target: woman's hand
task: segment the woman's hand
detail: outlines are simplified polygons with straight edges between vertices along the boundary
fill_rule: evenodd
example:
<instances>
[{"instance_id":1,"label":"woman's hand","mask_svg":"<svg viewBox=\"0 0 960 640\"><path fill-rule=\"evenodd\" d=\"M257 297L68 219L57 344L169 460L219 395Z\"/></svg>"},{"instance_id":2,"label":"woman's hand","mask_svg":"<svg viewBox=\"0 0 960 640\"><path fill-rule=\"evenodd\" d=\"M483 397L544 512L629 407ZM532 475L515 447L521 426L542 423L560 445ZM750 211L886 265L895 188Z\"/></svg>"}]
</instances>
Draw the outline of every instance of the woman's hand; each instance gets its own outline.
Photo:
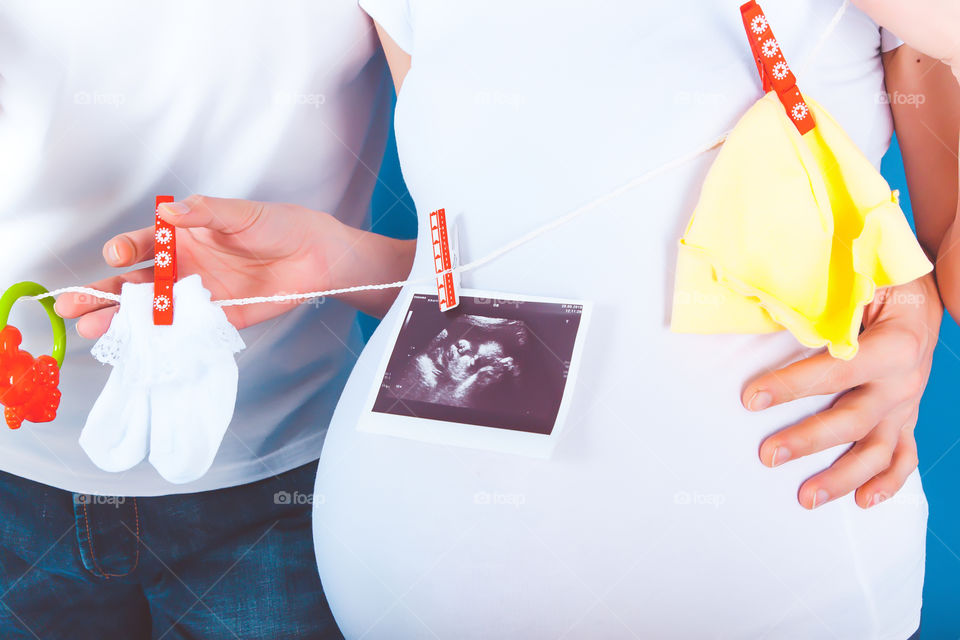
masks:
<instances>
[{"instance_id":1,"label":"woman's hand","mask_svg":"<svg viewBox=\"0 0 960 640\"><path fill-rule=\"evenodd\" d=\"M313 291L404 279L409 272L414 250L413 241L399 241L349 227L328 214L293 205L215 198L194 195L178 203L160 205L160 217L177 227L177 256L179 277L200 273L214 300ZM81 294L64 294L56 303L56 311L65 318L80 318L76 327L82 337L94 339L105 333L117 308L115 303ZM150 227L116 236L104 246L103 254L109 266L128 267L153 258L154 228ZM228 319L239 329L268 319L295 308L295 303L265 303L256 305L224 307ZM343 300L373 314L384 314L398 291L394 290L344 295ZM152 282L153 267L146 267L88 285L99 290L119 293L123 282Z\"/></svg>"},{"instance_id":2,"label":"woman's hand","mask_svg":"<svg viewBox=\"0 0 960 640\"><path fill-rule=\"evenodd\" d=\"M932 275L927 275L908 284L879 290L875 299L865 310L859 352L852 361L833 359L826 351L761 376L747 384L741 400L749 410L759 410L803 397L844 392L832 407L768 437L758 451L762 462L770 468L841 444L853 444L832 466L803 482L797 495L802 506L811 509L856 490L856 503L866 509L897 493L918 463L914 433L920 400L928 379L943 310Z\"/></svg>"}]
</instances>

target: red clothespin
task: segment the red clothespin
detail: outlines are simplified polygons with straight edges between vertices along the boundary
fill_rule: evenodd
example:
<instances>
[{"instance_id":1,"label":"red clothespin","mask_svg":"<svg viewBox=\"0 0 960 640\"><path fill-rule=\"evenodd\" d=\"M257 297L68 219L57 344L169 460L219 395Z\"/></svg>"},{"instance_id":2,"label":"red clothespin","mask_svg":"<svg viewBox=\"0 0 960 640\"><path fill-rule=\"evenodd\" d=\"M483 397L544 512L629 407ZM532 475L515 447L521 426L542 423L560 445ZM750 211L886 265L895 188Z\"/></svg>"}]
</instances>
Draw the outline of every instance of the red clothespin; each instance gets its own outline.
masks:
<instances>
[{"instance_id":1,"label":"red clothespin","mask_svg":"<svg viewBox=\"0 0 960 640\"><path fill-rule=\"evenodd\" d=\"M446 211L442 208L430 213L431 234L435 264L435 271L437 275L438 298L441 311L447 311L459 305L458 291L460 285L459 274L448 271L458 265L458 241L455 225L451 234L448 230Z\"/></svg>"},{"instance_id":2,"label":"red clothespin","mask_svg":"<svg viewBox=\"0 0 960 640\"><path fill-rule=\"evenodd\" d=\"M177 279L176 246L175 227L161 219L159 215L159 204L164 203L171 203L175 200L173 196L157 196L155 208L155 244L154 291L153 312L155 325L171 325L173 321L173 286Z\"/></svg>"},{"instance_id":3,"label":"red clothespin","mask_svg":"<svg viewBox=\"0 0 960 640\"><path fill-rule=\"evenodd\" d=\"M802 135L813 129L815 125L810 109L803 99L796 84L796 80L783 55L782 51L762 10L754 0L750 0L741 6L741 13L748 40L759 71L764 91L775 90L788 116Z\"/></svg>"}]
</instances>

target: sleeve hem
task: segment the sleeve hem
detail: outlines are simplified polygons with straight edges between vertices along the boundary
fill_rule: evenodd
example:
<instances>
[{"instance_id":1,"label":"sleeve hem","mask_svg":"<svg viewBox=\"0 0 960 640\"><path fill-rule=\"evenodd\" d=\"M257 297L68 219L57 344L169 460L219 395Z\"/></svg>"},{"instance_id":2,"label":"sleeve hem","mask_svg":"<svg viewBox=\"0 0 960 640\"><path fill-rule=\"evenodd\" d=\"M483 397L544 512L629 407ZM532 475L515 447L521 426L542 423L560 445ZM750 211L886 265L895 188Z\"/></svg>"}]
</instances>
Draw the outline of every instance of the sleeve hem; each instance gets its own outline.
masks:
<instances>
[{"instance_id":1,"label":"sleeve hem","mask_svg":"<svg viewBox=\"0 0 960 640\"><path fill-rule=\"evenodd\" d=\"M413 43L413 32L407 2L394 0L359 0L359 5L375 22L379 24L403 51L412 55Z\"/></svg>"},{"instance_id":2,"label":"sleeve hem","mask_svg":"<svg viewBox=\"0 0 960 640\"><path fill-rule=\"evenodd\" d=\"M904 41L900 39L893 33L882 27L880 29L881 41L880 52L885 53L893 50L904 44Z\"/></svg>"}]
</instances>

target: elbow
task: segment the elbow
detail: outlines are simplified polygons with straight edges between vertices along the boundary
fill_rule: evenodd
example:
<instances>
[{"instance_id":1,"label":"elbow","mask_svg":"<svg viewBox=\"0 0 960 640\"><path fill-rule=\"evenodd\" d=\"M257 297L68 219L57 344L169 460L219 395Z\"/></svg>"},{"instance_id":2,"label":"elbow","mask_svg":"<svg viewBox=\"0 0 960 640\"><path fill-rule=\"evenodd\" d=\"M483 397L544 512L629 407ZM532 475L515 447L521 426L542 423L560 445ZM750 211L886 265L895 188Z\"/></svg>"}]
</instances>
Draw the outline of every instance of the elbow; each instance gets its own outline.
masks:
<instances>
[{"instance_id":1,"label":"elbow","mask_svg":"<svg viewBox=\"0 0 960 640\"><path fill-rule=\"evenodd\" d=\"M938 287L941 299L945 308L954 320L960 322L960 276L957 272L958 265L951 265L946 263L946 261L940 260L936 266L936 274Z\"/></svg>"},{"instance_id":2,"label":"elbow","mask_svg":"<svg viewBox=\"0 0 960 640\"><path fill-rule=\"evenodd\" d=\"M935 269L938 290L944 306L956 322L960 320L960 247L957 248L953 224L950 226L938 248Z\"/></svg>"}]
</instances>

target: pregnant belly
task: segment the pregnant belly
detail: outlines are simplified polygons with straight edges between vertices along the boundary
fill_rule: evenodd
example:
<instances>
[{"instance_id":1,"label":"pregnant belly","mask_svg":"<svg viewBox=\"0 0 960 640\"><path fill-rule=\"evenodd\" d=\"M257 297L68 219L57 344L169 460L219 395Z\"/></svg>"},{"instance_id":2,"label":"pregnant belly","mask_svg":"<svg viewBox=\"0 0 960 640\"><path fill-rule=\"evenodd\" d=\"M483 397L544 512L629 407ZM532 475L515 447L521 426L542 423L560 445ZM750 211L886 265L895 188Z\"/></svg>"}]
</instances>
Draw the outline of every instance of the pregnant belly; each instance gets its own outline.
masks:
<instances>
[{"instance_id":1,"label":"pregnant belly","mask_svg":"<svg viewBox=\"0 0 960 640\"><path fill-rule=\"evenodd\" d=\"M843 453L834 449L771 471L758 462L756 450L765 435L829 404L829 398L812 399L753 415L739 407L739 391L747 377L794 347L788 335L717 337L659 335L634 344L614 326L594 327L581 372L568 426L551 460L543 460L425 443L356 431L356 423L384 348L385 331L378 332L356 366L329 431L319 469L315 503L315 540L321 579L338 622L348 638L568 638L811 637L906 638L919 624L926 509L918 476L913 476L899 496L866 512L845 497L809 513L796 503L798 484Z\"/></svg>"}]
</instances>

